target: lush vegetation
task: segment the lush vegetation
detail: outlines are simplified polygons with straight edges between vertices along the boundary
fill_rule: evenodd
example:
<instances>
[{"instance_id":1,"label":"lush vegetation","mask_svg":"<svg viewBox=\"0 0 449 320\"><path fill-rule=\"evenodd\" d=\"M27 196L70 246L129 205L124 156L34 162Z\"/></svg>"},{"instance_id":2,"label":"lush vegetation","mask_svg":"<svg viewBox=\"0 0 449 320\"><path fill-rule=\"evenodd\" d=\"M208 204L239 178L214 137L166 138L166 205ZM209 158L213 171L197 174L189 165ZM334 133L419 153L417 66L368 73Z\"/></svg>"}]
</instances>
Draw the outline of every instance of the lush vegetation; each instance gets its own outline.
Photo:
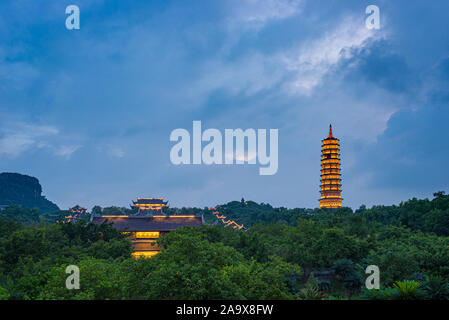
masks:
<instances>
[{"instance_id":1,"label":"lush vegetation","mask_svg":"<svg viewBox=\"0 0 449 320\"><path fill-rule=\"evenodd\" d=\"M300 218L310 219L314 221L326 221L330 223L346 221L356 225L361 223L365 226L371 226L377 223L384 225L398 226L403 226L413 230L419 230L425 232L432 232L438 235L445 236L449 236L449 196L441 191L434 194L434 200L425 199L419 200L415 198L402 203L398 206L375 206L370 209L368 209L363 205L354 212L349 208L343 208L335 212L331 210L309 209L303 209L297 208L293 209L279 208L274 208L268 204L260 204L250 201L234 201L216 208L229 219L236 220L248 227L259 222L269 223L273 222L290 225L296 225Z\"/></svg>"},{"instance_id":2,"label":"lush vegetation","mask_svg":"<svg viewBox=\"0 0 449 320\"><path fill-rule=\"evenodd\" d=\"M0 173L0 205L20 205L29 208L38 208L43 213L54 212L59 210L58 206L45 198L42 194L42 188L37 178L16 173Z\"/></svg>"},{"instance_id":3,"label":"lush vegetation","mask_svg":"<svg viewBox=\"0 0 449 320\"><path fill-rule=\"evenodd\" d=\"M349 207L333 211L277 208L248 201L234 201L216 208L220 213L245 225L249 230L241 231L225 228L220 224L198 228L181 228L160 239L163 248L161 253L150 259L132 259L130 241L109 225L93 225L85 221L69 224L47 223L38 211L13 206L22 221L28 212L36 224L26 226L11 219L15 211L9 211L0 222L0 299L395 299L449 299L449 236L447 227L449 210L449 196L439 191L432 200L413 199L396 206L378 206L368 209L363 206L354 212ZM76 264L80 269L81 278L79 291L65 289L65 267ZM364 290L367 265L377 265L380 270L380 290ZM205 213L212 220L212 214L206 208L171 209L175 213Z\"/></svg>"},{"instance_id":4,"label":"lush vegetation","mask_svg":"<svg viewBox=\"0 0 449 320\"><path fill-rule=\"evenodd\" d=\"M10 205L0 211L0 219L19 222L25 225L33 225L41 223L54 223L58 221L63 220L65 216L72 214L68 211L64 211L62 210L50 213L41 213L40 209L34 208L30 209L16 205Z\"/></svg>"}]
</instances>

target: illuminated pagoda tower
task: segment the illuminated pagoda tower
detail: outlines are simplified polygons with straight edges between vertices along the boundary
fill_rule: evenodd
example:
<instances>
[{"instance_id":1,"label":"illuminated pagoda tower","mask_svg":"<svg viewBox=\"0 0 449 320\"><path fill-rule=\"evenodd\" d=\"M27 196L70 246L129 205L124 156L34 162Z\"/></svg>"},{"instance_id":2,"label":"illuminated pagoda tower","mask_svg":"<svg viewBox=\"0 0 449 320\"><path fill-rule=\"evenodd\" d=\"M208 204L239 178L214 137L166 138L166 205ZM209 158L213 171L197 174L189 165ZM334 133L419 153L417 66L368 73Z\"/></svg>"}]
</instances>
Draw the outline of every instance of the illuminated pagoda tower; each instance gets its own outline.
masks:
<instances>
[{"instance_id":1,"label":"illuminated pagoda tower","mask_svg":"<svg viewBox=\"0 0 449 320\"><path fill-rule=\"evenodd\" d=\"M138 209L138 215L146 215L150 214L163 215L162 210L163 208L167 206L168 201L164 202L162 198L153 198L151 197L147 198L143 198L137 197L137 201L133 201L133 204L129 206L133 209Z\"/></svg>"},{"instance_id":2,"label":"illuminated pagoda tower","mask_svg":"<svg viewBox=\"0 0 449 320\"><path fill-rule=\"evenodd\" d=\"M339 147L339 139L333 137L332 131L332 127L330 124L329 130L329 134L327 138L322 140L321 167L321 183L320 190L321 196L319 200L320 204L320 208L342 208L341 187L341 175Z\"/></svg>"}]
</instances>

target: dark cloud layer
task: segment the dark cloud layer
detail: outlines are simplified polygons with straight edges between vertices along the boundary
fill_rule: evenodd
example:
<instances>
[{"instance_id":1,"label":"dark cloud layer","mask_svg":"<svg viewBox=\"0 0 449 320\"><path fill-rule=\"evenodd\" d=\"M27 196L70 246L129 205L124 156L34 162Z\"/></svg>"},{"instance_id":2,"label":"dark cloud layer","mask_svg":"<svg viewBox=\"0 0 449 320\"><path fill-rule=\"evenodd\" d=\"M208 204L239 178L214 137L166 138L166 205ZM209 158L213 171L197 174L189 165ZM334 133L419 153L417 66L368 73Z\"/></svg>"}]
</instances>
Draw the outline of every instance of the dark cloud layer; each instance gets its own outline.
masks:
<instances>
[{"instance_id":1,"label":"dark cloud layer","mask_svg":"<svg viewBox=\"0 0 449 320\"><path fill-rule=\"evenodd\" d=\"M394 53L390 43L384 39L376 42L368 48L363 48L353 53L353 58L345 61L341 69L345 69L347 80L356 82L362 80L369 82L386 90L396 93L406 93L413 89L417 84L418 76L413 71L407 63L405 57L399 54Z\"/></svg>"},{"instance_id":2,"label":"dark cloud layer","mask_svg":"<svg viewBox=\"0 0 449 320\"><path fill-rule=\"evenodd\" d=\"M375 143L367 147L360 155L358 170L360 171L368 169L372 177L370 183L372 188L398 188L415 192L419 195L428 195L431 191L448 190L448 175L447 165L449 157L449 132L448 128L449 116L449 88L447 84L449 77L449 60L444 58L437 64L436 72L426 78L428 85L420 88L424 93L425 101L420 105L403 109L394 113L388 121L386 130L380 135ZM410 102L415 97L420 96L415 92L408 92ZM361 163L365 163L362 169Z\"/></svg>"}]
</instances>

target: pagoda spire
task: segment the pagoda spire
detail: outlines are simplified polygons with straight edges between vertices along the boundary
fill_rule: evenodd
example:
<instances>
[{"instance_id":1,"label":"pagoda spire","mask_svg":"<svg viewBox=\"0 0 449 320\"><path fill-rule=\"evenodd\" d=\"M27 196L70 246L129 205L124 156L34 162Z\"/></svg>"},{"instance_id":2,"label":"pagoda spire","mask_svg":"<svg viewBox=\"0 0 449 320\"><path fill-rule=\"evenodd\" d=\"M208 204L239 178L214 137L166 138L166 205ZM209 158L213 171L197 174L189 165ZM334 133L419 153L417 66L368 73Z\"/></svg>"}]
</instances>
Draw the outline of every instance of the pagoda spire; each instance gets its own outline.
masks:
<instances>
[{"instance_id":1,"label":"pagoda spire","mask_svg":"<svg viewBox=\"0 0 449 320\"><path fill-rule=\"evenodd\" d=\"M330 123L329 128L329 133L328 138L333 138L332 130L332 126Z\"/></svg>"}]
</instances>

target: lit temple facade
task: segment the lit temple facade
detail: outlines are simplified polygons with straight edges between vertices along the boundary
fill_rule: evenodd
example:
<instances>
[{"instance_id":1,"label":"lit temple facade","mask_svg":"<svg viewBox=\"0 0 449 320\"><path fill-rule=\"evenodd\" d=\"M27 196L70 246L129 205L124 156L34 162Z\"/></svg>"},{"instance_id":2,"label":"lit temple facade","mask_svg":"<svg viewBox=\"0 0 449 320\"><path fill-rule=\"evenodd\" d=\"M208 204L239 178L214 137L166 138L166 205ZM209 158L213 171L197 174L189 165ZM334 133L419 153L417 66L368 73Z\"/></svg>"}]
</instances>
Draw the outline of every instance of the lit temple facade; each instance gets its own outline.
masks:
<instances>
[{"instance_id":1,"label":"lit temple facade","mask_svg":"<svg viewBox=\"0 0 449 320\"><path fill-rule=\"evenodd\" d=\"M133 201L133 204L129 206L133 209L138 209L138 214L141 215L154 214L158 215L162 215L163 213L162 212L163 208L167 206L168 202L168 201L164 202L162 198L153 198L151 197L147 198L143 198L137 197L137 201Z\"/></svg>"},{"instance_id":2,"label":"lit temple facade","mask_svg":"<svg viewBox=\"0 0 449 320\"><path fill-rule=\"evenodd\" d=\"M168 216L162 215L155 215L153 216L92 216L91 221L95 224L112 223L112 226L129 235L134 251L132 254L135 258L144 257L149 258L157 254L161 249L156 241L162 236L167 233L183 226L198 227L204 224L203 216L187 215L172 215Z\"/></svg>"},{"instance_id":3,"label":"lit temple facade","mask_svg":"<svg viewBox=\"0 0 449 320\"><path fill-rule=\"evenodd\" d=\"M341 187L341 173L340 162L339 143L339 139L333 137L332 131L332 127L330 124L328 137L322 140L321 167L321 181L320 190L321 196L319 200L320 204L320 208L342 208Z\"/></svg>"}]
</instances>

